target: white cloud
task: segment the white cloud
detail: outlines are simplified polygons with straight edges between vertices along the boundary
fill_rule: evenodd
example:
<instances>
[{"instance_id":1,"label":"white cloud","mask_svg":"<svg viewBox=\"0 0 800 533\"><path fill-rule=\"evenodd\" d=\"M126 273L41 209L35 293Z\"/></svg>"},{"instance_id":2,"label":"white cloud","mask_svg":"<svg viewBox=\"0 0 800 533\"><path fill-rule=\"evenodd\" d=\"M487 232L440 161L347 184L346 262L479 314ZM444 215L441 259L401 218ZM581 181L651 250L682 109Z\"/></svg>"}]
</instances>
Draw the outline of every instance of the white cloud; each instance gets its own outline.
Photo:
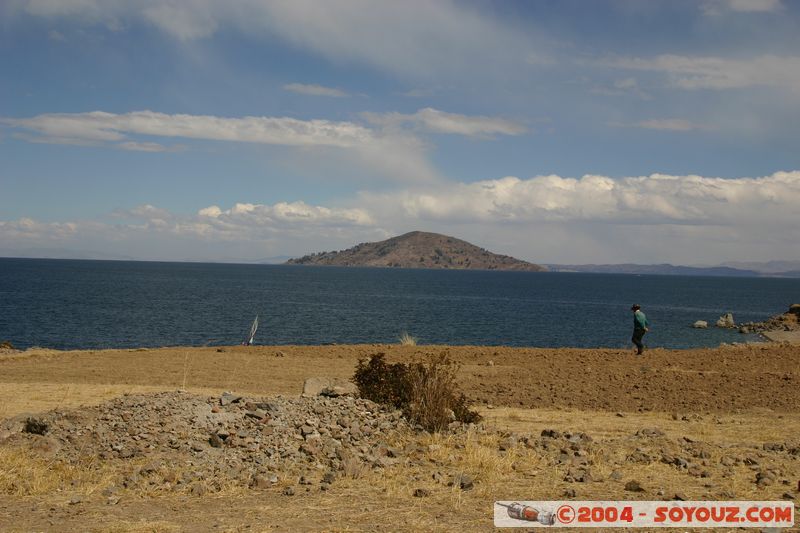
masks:
<instances>
[{"instance_id":1,"label":"white cloud","mask_svg":"<svg viewBox=\"0 0 800 533\"><path fill-rule=\"evenodd\" d=\"M708 0L701 4L701 8L706 15L713 16L718 16L728 11L744 13L773 13L781 11L783 7L781 0Z\"/></svg>"},{"instance_id":2,"label":"white cloud","mask_svg":"<svg viewBox=\"0 0 800 533\"><path fill-rule=\"evenodd\" d=\"M150 5L144 8L142 13L145 18L165 32L174 36L181 40L186 41L208 37L214 34L218 28L218 23L213 13L203 9L188 9L180 3L172 4L161 3Z\"/></svg>"},{"instance_id":3,"label":"white cloud","mask_svg":"<svg viewBox=\"0 0 800 533\"><path fill-rule=\"evenodd\" d=\"M320 2L316 0L239 0L235 2L221 2L210 0L134 0L10 0L7 12L51 18L66 18L78 24L99 24L121 26L121 21L145 21L178 40L189 41L206 38L224 29L244 32L258 39L264 36L277 37L293 45L339 62L355 63L398 74L420 77L439 76L456 73L472 75L477 64L501 73L510 65L521 65L535 57L540 64L544 55L533 45L535 30L528 26L524 32L463 4L451 0L390 2L375 2L367 0L339 0L335 2Z\"/></svg>"},{"instance_id":4,"label":"white cloud","mask_svg":"<svg viewBox=\"0 0 800 533\"><path fill-rule=\"evenodd\" d=\"M254 229L267 227L274 228L296 225L306 228L322 226L367 226L375 223L366 210L358 208L332 208L321 206L313 206L301 201L295 202L281 202L271 205L266 205L246 203L238 203L229 209L224 211L217 206L209 206L198 211L198 218L194 220L216 225L216 227L229 229L234 226L243 229L247 228Z\"/></svg>"},{"instance_id":5,"label":"white cloud","mask_svg":"<svg viewBox=\"0 0 800 533\"><path fill-rule=\"evenodd\" d=\"M526 223L533 222L597 222L623 224L633 223L649 225L670 224L705 225L741 225L756 221L778 227L788 224L795 217L796 205L800 205L800 171L779 173L759 178L713 178L694 175L676 176L657 174L616 179L604 176L586 175L579 179L549 175L523 179L512 177L444 187L379 195L365 193L361 200L380 213L395 212L397 217L454 222Z\"/></svg>"},{"instance_id":6,"label":"white cloud","mask_svg":"<svg viewBox=\"0 0 800 533\"><path fill-rule=\"evenodd\" d=\"M483 246L532 261L575 263L669 262L687 264L720 262L732 257L774 258L800 252L800 235L786 229L795 226L796 205L800 205L800 170L756 178L721 178L654 174L649 176L618 178L590 175L577 179L550 175L524 179L510 177L473 183L378 194L364 193L359 200L360 205L369 205L382 228L420 228L447 233L478 242Z\"/></svg>"},{"instance_id":7,"label":"white cloud","mask_svg":"<svg viewBox=\"0 0 800 533\"><path fill-rule=\"evenodd\" d=\"M632 95L644 100L649 100L653 97L640 87L637 78L629 77L624 79L614 80L612 87L604 86L596 86L591 88L590 92L597 94L601 94L611 96L625 96Z\"/></svg>"},{"instance_id":8,"label":"white cloud","mask_svg":"<svg viewBox=\"0 0 800 533\"><path fill-rule=\"evenodd\" d=\"M142 258L219 260L244 259L344 248L365 240L378 240L413 229L436 231L466 239L493 250L540 262L667 262L692 264L779 257L800 260L800 234L794 231L800 199L800 170L753 178L723 178L692 175L678 176L660 174L620 178L594 175L572 178L551 175L528 178L509 177L472 183L457 183L380 193L365 192L338 207L311 205L301 201L264 204L241 202L224 209L215 204L198 210L194 215L181 215L147 204L116 213L119 224L86 221L44 223L27 218L0 222L0 250L51 245L103 251Z\"/></svg>"},{"instance_id":9,"label":"white cloud","mask_svg":"<svg viewBox=\"0 0 800 533\"><path fill-rule=\"evenodd\" d=\"M150 152L167 152L179 150L182 147L170 147L157 143L149 142L145 142L125 141L127 142L122 142L115 145L117 147L124 150Z\"/></svg>"},{"instance_id":10,"label":"white cloud","mask_svg":"<svg viewBox=\"0 0 800 533\"><path fill-rule=\"evenodd\" d=\"M0 220L0 245L5 241L27 241L34 240L38 241L57 242L62 239L68 238L76 234L80 226L73 222L58 222L48 223L37 221L27 217L23 217L14 221L4 221Z\"/></svg>"},{"instance_id":11,"label":"white cloud","mask_svg":"<svg viewBox=\"0 0 800 533\"><path fill-rule=\"evenodd\" d=\"M707 130L712 129L710 126L693 122L685 119L671 118L673 119L653 119L641 121L633 123L624 123L614 122L610 123L611 126L620 127L626 127L647 129L673 131L681 131L683 132L697 130Z\"/></svg>"},{"instance_id":12,"label":"white cloud","mask_svg":"<svg viewBox=\"0 0 800 533\"><path fill-rule=\"evenodd\" d=\"M313 84L290 83L283 86L284 89L288 91L311 96L320 96L340 98L349 96L349 94L339 89Z\"/></svg>"},{"instance_id":13,"label":"white cloud","mask_svg":"<svg viewBox=\"0 0 800 533\"><path fill-rule=\"evenodd\" d=\"M438 133L456 134L475 137L491 136L496 134L517 135L527 132L527 128L518 122L497 117L477 116L470 116L459 114L449 113L431 108L423 108L412 114L390 113L361 113L367 121L385 128L396 128L406 124L410 124L415 127Z\"/></svg>"},{"instance_id":14,"label":"white cloud","mask_svg":"<svg viewBox=\"0 0 800 533\"><path fill-rule=\"evenodd\" d=\"M112 224L94 221L79 221L63 223L47 223L26 218L10 221L0 221L0 255L16 255L28 257L68 257L129 258L151 260L190 260L232 262L260 261L271 257L289 255L301 255L322 249L342 248L351 244L350 239L361 241L387 238L383 232L359 223L357 213L335 209L317 211L315 206L308 206L309 212L297 211L299 206L287 204L289 208L278 205L257 207L254 214L237 216L223 212L222 221L198 216L186 217L174 215L167 219L155 218L124 224ZM274 207L275 213L270 217L258 211L268 211Z\"/></svg>"},{"instance_id":15,"label":"white cloud","mask_svg":"<svg viewBox=\"0 0 800 533\"><path fill-rule=\"evenodd\" d=\"M198 212L198 215L204 217L218 218L222 214L222 210L216 205L213 205L208 207L200 209Z\"/></svg>"},{"instance_id":16,"label":"white cloud","mask_svg":"<svg viewBox=\"0 0 800 533\"><path fill-rule=\"evenodd\" d=\"M686 131L708 129L710 128L704 125L698 124L688 120L682 119L652 119L639 122L637 126L642 128L649 129L677 131Z\"/></svg>"},{"instance_id":17,"label":"white cloud","mask_svg":"<svg viewBox=\"0 0 800 533\"><path fill-rule=\"evenodd\" d=\"M671 84L676 87L689 90L698 89L724 90L760 86L769 86L787 89L795 92L800 91L800 56L786 56L764 55L748 59L728 59L717 57L683 56L666 54L650 58L626 58L602 61L602 65L623 69L662 72L668 76Z\"/></svg>"},{"instance_id":18,"label":"white cloud","mask_svg":"<svg viewBox=\"0 0 800 533\"><path fill-rule=\"evenodd\" d=\"M168 137L261 143L294 146L330 146L344 148L352 148L364 143L374 142L375 138L371 130L351 122L334 122L323 120L306 121L284 117L251 117L233 118L204 115L167 114L150 111L138 111L122 114L95 111L87 113L65 114L44 114L25 119L0 119L3 124L32 131L51 138L78 139L89 141L122 141L126 134L135 134Z\"/></svg>"},{"instance_id":19,"label":"white cloud","mask_svg":"<svg viewBox=\"0 0 800 533\"><path fill-rule=\"evenodd\" d=\"M120 217L126 217L138 219L146 221L151 220L168 220L173 218L173 215L167 210L148 204L142 204L131 209L114 211L114 215Z\"/></svg>"},{"instance_id":20,"label":"white cloud","mask_svg":"<svg viewBox=\"0 0 800 533\"><path fill-rule=\"evenodd\" d=\"M439 179L427 159L425 145L413 136L402 132L380 132L354 122L319 120L301 120L285 117L250 117L234 118L203 115L167 114L150 111L138 111L122 114L95 111L86 113L64 114L44 114L29 118L0 118L0 124L18 130L25 130L19 136L29 141L68 144L104 144L128 150L151 151L178 150L180 146L167 148L155 143L129 140L129 135L256 143L318 149L331 148L347 151L356 161L393 179L404 181L422 181Z\"/></svg>"},{"instance_id":21,"label":"white cloud","mask_svg":"<svg viewBox=\"0 0 800 533\"><path fill-rule=\"evenodd\" d=\"M207 115L167 114L147 110L118 114L99 111L83 113L61 113L43 114L28 118L0 118L0 124L14 130L17 137L33 142L87 145L105 145L126 150L153 152L175 151L183 149L181 145L167 146L147 140L130 139L132 135L145 136L255 143L319 149L332 148L346 151L360 164L379 171L395 180L406 181L434 181L440 179L426 157L427 145L411 133L399 127L408 123L418 129L484 138L496 134L517 135L527 131L524 126L514 121L497 117L471 116L443 112L429 107L412 114L364 114L365 119L381 127L377 129L349 121L303 120L286 117L223 117Z\"/></svg>"},{"instance_id":22,"label":"white cloud","mask_svg":"<svg viewBox=\"0 0 800 533\"><path fill-rule=\"evenodd\" d=\"M434 95L436 91L433 89L414 88L400 93L398 93L402 96L409 98L425 98L430 97Z\"/></svg>"}]
</instances>

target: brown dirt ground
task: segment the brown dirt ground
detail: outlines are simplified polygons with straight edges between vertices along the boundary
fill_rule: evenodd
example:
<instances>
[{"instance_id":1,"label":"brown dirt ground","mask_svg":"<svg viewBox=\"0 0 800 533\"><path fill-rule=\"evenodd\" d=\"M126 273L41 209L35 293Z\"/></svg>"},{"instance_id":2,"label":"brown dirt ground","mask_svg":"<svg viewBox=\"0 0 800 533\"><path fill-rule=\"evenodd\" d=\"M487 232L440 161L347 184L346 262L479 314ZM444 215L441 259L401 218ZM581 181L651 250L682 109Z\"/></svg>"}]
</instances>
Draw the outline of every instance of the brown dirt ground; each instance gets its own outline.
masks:
<instances>
[{"instance_id":1,"label":"brown dirt ground","mask_svg":"<svg viewBox=\"0 0 800 533\"><path fill-rule=\"evenodd\" d=\"M359 346L316 346L185 348L60 352L43 350L0 356L0 418L54 408L94 404L126 392L185 389L214 395L226 389L252 395L299 394L305 378L313 376L351 376L358 359L382 351L390 361L406 361L446 351L463 366L460 374L466 395L478 404L489 428L537 434L546 428L590 433L597 443L596 469L600 482L566 483L563 470L528 450L515 457L498 453L496 444L464 446L434 435L429 440L442 446L434 458L437 469L468 472L476 477L476 489L466 492L435 484L426 468L374 470L360 479L341 480L326 492L314 491L287 498L278 491L233 491L203 496L124 494L118 505L109 506L99 493L103 486L71 487L69 482L31 494L0 493L0 531L472 531L491 531L491 502L497 499L562 500L565 489L577 490L573 499L664 499L679 491L689 499L733 499L778 500L788 493L797 501L800 461L792 455L762 451L764 443L797 442L800 430L800 346L769 344L679 351L654 350L639 359L628 351L606 350L363 345ZM669 439L689 438L709 447L709 478L698 478L665 464L626 464L623 457L648 444L631 436L644 427L659 427ZM782 472L775 485L757 487L753 469L741 464L725 471L718 462L723 455L755 455L760 462ZM33 476L54 470L54 463L0 457L0 462ZM626 480L640 480L646 492L633 494L623 490ZM427 499L410 496L418 486L432 491ZM621 481L609 478L612 467L623 472ZM79 504L68 504L76 492L83 498Z\"/></svg>"},{"instance_id":2,"label":"brown dirt ground","mask_svg":"<svg viewBox=\"0 0 800 533\"><path fill-rule=\"evenodd\" d=\"M380 351L391 361L408 361L445 351L462 366L460 378L467 397L479 404L528 408L559 407L616 411L705 412L730 412L760 408L783 412L800 412L800 345L764 344L689 350L653 350L638 358L630 351L606 349L549 349L490 347L401 346L393 345L242 347L209 348L176 348L61 352L37 351L0 356L0 383L38 383L221 389L253 394L300 394L304 379L311 376L351 377L358 360Z\"/></svg>"}]
</instances>

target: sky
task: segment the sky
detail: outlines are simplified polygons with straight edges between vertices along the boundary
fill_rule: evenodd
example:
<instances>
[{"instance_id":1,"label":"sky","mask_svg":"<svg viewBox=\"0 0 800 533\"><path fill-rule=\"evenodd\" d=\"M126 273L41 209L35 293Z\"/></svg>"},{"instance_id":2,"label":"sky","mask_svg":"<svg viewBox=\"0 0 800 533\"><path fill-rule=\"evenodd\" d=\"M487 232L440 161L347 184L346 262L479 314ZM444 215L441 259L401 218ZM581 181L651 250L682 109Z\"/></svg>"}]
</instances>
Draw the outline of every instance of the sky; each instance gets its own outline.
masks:
<instances>
[{"instance_id":1,"label":"sky","mask_svg":"<svg viewBox=\"0 0 800 533\"><path fill-rule=\"evenodd\" d=\"M496 252L539 263L661 263L711 265L731 261L800 260L800 3L786 0L583 0L480 1L412 0L401 2L365 0L3 0L0 4L0 256L96 258L183 261L257 262L340 249L417 230L449 234Z\"/></svg>"}]
</instances>

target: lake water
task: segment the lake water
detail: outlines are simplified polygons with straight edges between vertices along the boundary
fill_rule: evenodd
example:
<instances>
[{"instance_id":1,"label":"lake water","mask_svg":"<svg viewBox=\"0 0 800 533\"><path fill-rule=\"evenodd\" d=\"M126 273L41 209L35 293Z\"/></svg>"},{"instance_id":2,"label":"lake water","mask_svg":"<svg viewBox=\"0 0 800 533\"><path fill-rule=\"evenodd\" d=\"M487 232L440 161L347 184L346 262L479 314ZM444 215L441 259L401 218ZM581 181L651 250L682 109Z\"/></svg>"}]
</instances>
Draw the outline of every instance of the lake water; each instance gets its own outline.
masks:
<instances>
[{"instance_id":1,"label":"lake water","mask_svg":"<svg viewBox=\"0 0 800 533\"><path fill-rule=\"evenodd\" d=\"M629 347L632 319L629 305L640 302L652 325L645 342L652 347L684 348L757 339L717 327L699 331L689 326L697 319L713 323L724 312L733 312L736 322L757 321L786 310L791 303L800 302L800 279L695 277L561 273L423 270L254 265L22 259L0 259L0 341L8 340L20 349L35 346L65 349L237 344L243 340L255 315L261 316L256 344L394 343L405 330L424 344L458 344L552 347Z\"/></svg>"}]
</instances>

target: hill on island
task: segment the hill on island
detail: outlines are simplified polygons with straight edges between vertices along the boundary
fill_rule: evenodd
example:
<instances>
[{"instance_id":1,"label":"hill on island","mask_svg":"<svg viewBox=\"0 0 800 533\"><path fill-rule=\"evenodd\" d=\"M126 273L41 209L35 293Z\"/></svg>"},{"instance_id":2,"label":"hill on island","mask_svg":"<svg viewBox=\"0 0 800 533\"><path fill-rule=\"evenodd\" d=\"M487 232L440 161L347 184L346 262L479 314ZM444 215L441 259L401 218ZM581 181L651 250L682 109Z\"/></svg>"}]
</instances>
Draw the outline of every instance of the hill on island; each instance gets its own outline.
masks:
<instances>
[{"instance_id":1,"label":"hill on island","mask_svg":"<svg viewBox=\"0 0 800 533\"><path fill-rule=\"evenodd\" d=\"M290 260L285 264L339 266L364 266L375 267L420 268L495 270L534 271L546 271L545 267L508 256L496 254L462 240L441 234L416 231L378 242L363 243L342 251L316 253Z\"/></svg>"}]
</instances>

